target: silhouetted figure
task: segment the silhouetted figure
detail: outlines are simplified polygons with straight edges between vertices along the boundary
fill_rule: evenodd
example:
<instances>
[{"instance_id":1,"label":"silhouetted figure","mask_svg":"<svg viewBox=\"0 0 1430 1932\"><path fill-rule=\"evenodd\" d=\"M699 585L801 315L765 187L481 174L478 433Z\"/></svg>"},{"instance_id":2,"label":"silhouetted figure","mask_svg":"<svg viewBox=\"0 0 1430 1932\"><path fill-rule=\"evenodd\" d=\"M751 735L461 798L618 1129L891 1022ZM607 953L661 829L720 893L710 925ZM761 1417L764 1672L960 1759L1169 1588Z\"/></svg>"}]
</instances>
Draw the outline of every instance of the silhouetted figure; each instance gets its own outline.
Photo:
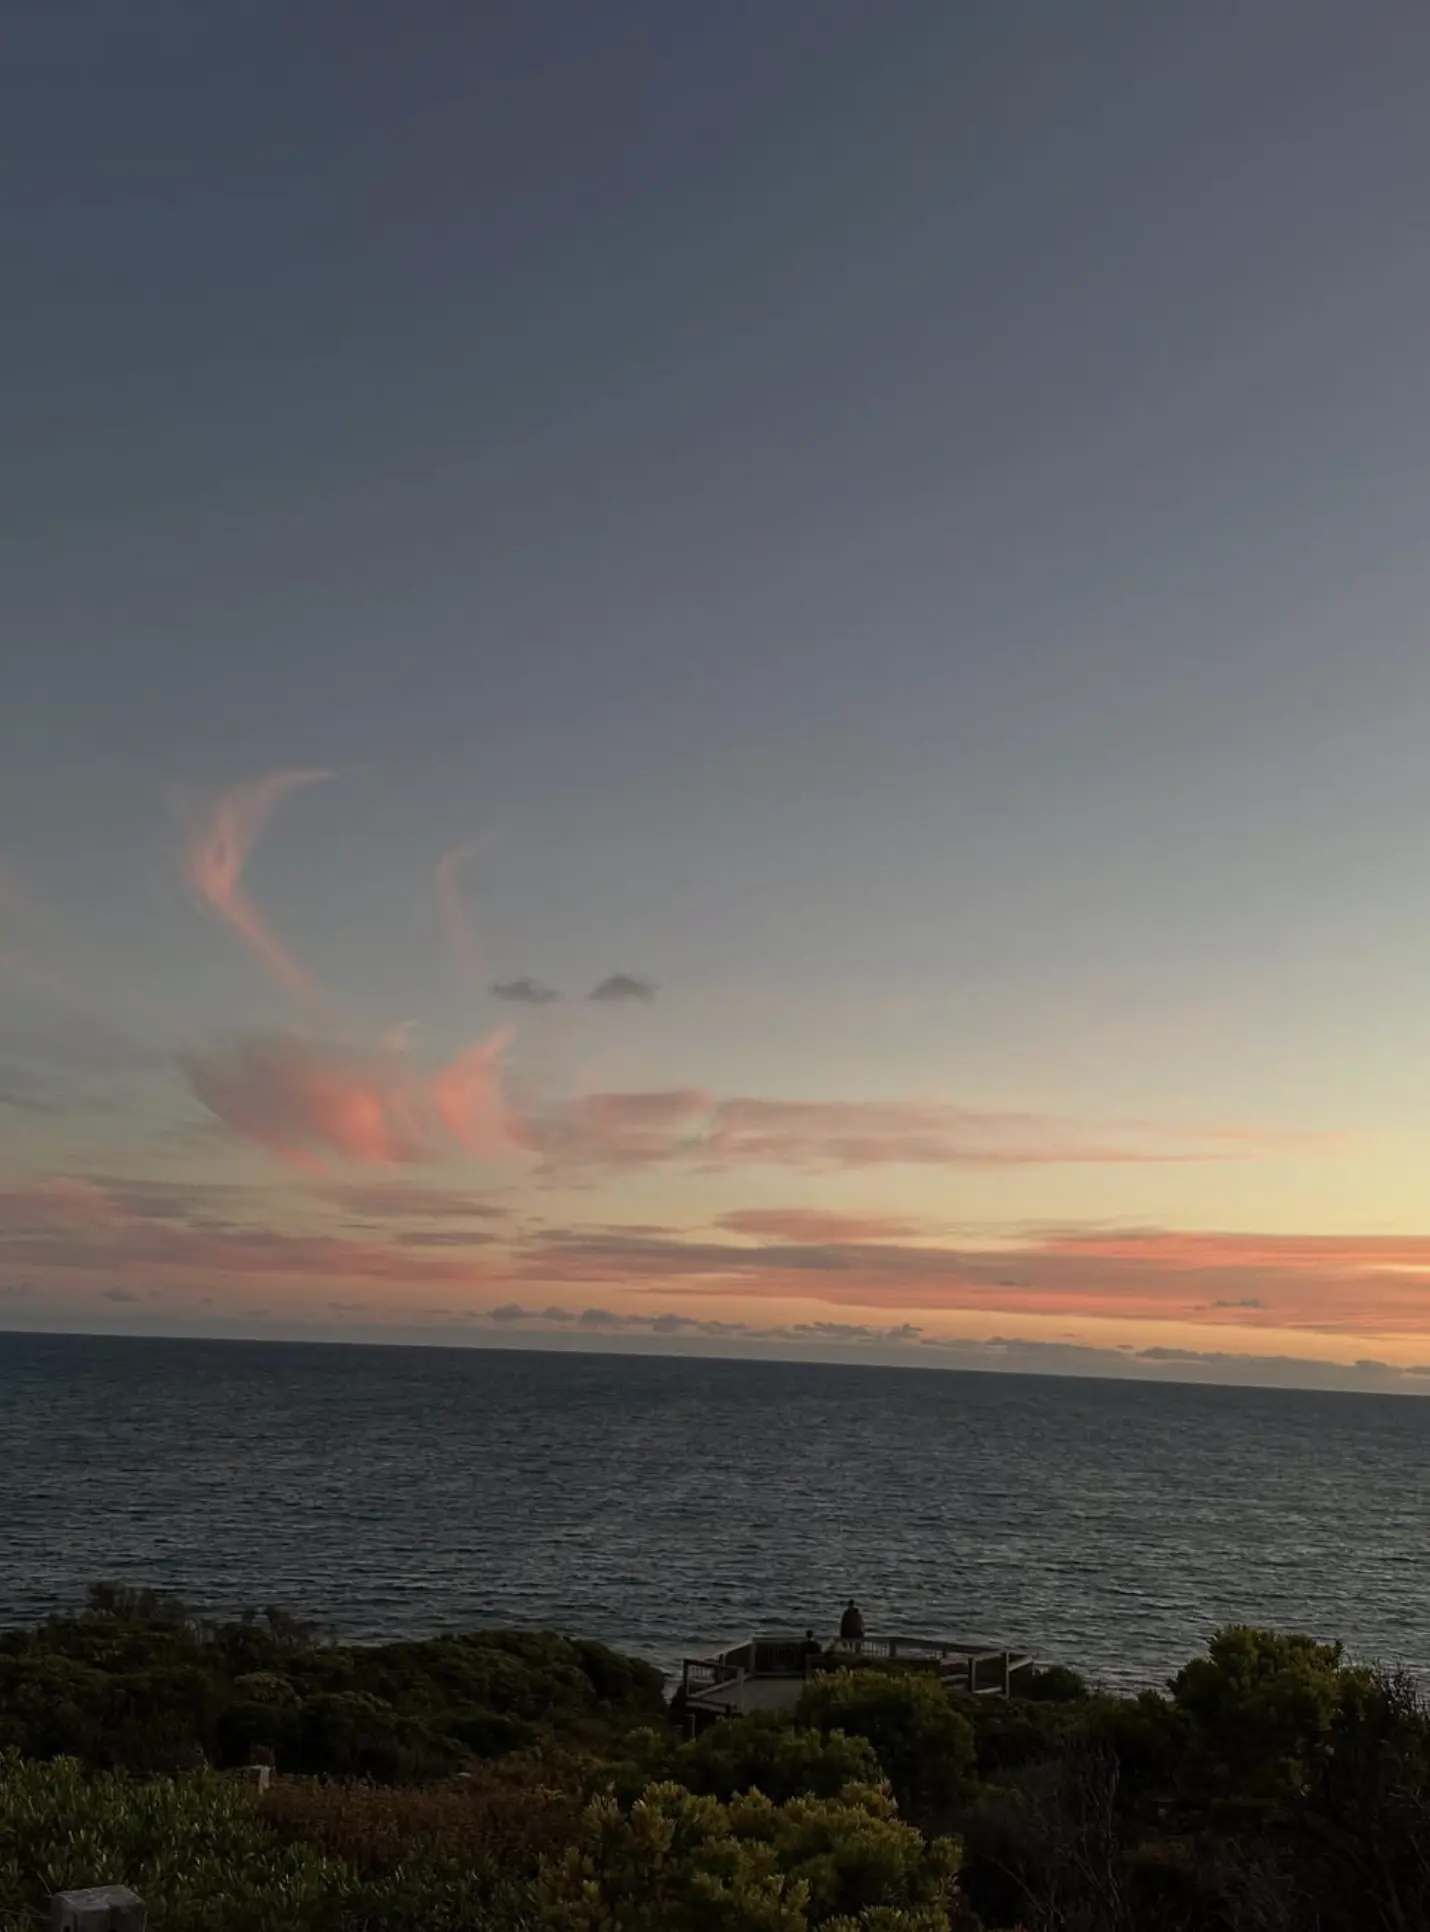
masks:
<instances>
[{"instance_id":1,"label":"silhouetted figure","mask_svg":"<svg viewBox=\"0 0 1430 1932\"><path fill-rule=\"evenodd\" d=\"M822 1646L811 1629L806 1631L801 1646L801 1662L803 1674L807 1677L818 1664L823 1654Z\"/></svg>"},{"instance_id":2,"label":"silhouetted figure","mask_svg":"<svg viewBox=\"0 0 1430 1932\"><path fill-rule=\"evenodd\" d=\"M865 1625L862 1613L854 1600L850 1598L841 1618L839 1634L841 1641L859 1644L865 1639Z\"/></svg>"}]
</instances>

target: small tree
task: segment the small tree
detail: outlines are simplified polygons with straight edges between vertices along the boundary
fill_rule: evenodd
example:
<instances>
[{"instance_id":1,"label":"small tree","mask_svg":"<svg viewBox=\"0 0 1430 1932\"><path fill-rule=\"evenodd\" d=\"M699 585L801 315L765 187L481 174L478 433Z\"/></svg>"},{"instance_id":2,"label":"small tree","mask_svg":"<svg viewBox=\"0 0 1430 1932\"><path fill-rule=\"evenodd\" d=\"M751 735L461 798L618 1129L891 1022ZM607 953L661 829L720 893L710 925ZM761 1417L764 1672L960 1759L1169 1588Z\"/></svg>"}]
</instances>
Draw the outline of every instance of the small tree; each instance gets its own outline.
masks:
<instances>
[{"instance_id":1,"label":"small tree","mask_svg":"<svg viewBox=\"0 0 1430 1932\"><path fill-rule=\"evenodd\" d=\"M1188 1662L1171 1683L1173 1704L1188 1726L1189 1756L1186 1768L1193 1780L1203 1780L1208 1794L1235 1806L1260 1810L1278 1805L1303 1791L1346 1697L1358 1694L1368 1677L1344 1665L1341 1645L1244 1626L1226 1626L1212 1636L1207 1657Z\"/></svg>"}]
</instances>

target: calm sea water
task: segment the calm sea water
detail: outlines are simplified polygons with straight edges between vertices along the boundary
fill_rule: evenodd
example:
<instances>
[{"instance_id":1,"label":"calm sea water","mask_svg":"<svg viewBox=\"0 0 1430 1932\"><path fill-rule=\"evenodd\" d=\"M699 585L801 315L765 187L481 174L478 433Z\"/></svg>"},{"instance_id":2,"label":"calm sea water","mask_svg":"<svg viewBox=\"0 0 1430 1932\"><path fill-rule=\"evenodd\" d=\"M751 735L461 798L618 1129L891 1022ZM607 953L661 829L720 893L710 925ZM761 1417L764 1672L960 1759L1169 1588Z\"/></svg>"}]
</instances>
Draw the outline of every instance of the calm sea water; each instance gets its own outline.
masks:
<instances>
[{"instance_id":1,"label":"calm sea water","mask_svg":"<svg viewBox=\"0 0 1430 1932\"><path fill-rule=\"evenodd\" d=\"M364 1638L486 1624L549 1626L597 1636L671 1666L691 1648L759 1626L830 1627L848 1594L858 1595L872 1626L1017 1645L1121 1684L1159 1680L1225 1619L1249 1620L1343 1638L1357 1654L1430 1669L1429 1401L899 1370L579 1355L0 1336L0 1622L28 1621L77 1606L94 1578L164 1586L215 1612L275 1603Z\"/></svg>"}]
</instances>

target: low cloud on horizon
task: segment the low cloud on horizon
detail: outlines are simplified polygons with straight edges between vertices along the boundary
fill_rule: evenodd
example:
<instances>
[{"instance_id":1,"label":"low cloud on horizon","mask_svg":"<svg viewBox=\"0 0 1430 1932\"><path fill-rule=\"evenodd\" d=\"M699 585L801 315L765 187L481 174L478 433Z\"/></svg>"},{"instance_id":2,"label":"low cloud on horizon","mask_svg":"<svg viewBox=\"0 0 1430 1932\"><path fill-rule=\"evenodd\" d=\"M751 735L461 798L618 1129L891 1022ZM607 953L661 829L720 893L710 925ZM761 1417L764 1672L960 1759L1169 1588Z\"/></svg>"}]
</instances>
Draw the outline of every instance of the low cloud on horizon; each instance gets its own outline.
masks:
<instances>
[{"instance_id":1,"label":"low cloud on horizon","mask_svg":"<svg viewBox=\"0 0 1430 1932\"><path fill-rule=\"evenodd\" d=\"M259 1288L279 1319L303 1326L316 1297L350 1300L355 1289L382 1295L387 1325L406 1326L417 1300L440 1300L455 1320L658 1338L791 1344L838 1335L860 1345L961 1351L971 1345L940 1331L982 1312L997 1329L976 1357L982 1366L996 1341L1003 1365L1029 1362L1030 1340L1007 1340L1008 1326L1080 1324L1081 1338L1057 1342L1078 1372L1099 1373L1098 1361L1189 1368L1201 1377L1269 1361L1301 1364L1278 1378L1419 1377L1405 1358L1430 1359L1430 1330L1417 1301L1418 1284L1430 1273L1430 1237L1321 1238L1138 1228L1063 1228L1003 1235L986 1246L947 1244L889 1217L766 1207L730 1211L706 1231L648 1225L535 1225L521 1195L382 1180L360 1185L305 1171L267 1186L63 1174L0 1189L0 1279L9 1307L64 1317L142 1293L147 1321L181 1316L215 1294L236 1314ZM1323 1352L1303 1357L1286 1343L1300 1333ZM1328 1364L1328 1348L1352 1358Z\"/></svg>"},{"instance_id":2,"label":"low cloud on horizon","mask_svg":"<svg viewBox=\"0 0 1430 1932\"><path fill-rule=\"evenodd\" d=\"M764 1324L703 1318L669 1310L633 1314L604 1307L530 1306L510 1301L482 1309L425 1308L335 1295L322 1304L323 1312L342 1317L341 1337L370 1344L552 1349L564 1352L624 1353L860 1367L963 1372L1253 1389L1405 1396L1430 1396L1430 1362L1398 1366L1373 1357L1343 1363L1305 1356L1164 1346L1114 1347L1000 1334L961 1338L931 1337L913 1322L884 1324L820 1319ZM211 1297L195 1297L179 1309L157 1291L101 1290L88 1323L69 1309L50 1321L32 1283L0 1285L11 1332L112 1333L159 1337L261 1335L274 1341L336 1338L310 1307L290 1314L264 1303L217 1313Z\"/></svg>"}]
</instances>

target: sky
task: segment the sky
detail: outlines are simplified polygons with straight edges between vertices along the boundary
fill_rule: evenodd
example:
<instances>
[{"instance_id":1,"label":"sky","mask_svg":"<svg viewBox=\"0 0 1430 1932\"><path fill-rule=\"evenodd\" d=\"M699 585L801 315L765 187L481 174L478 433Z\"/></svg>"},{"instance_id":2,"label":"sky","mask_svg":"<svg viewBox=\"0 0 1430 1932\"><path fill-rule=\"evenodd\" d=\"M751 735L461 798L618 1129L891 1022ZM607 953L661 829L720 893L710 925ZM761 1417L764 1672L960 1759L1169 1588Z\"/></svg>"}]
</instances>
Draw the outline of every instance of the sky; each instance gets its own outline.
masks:
<instances>
[{"instance_id":1,"label":"sky","mask_svg":"<svg viewBox=\"0 0 1430 1932\"><path fill-rule=\"evenodd\" d=\"M1430 387L1424 376L1430 293L1430 15L1351 0L1268 0L1254 8L912 4L910 0L535 0L366 6L18 0L0 35L0 1327L660 1348L1430 1390L1430 885Z\"/></svg>"}]
</instances>

